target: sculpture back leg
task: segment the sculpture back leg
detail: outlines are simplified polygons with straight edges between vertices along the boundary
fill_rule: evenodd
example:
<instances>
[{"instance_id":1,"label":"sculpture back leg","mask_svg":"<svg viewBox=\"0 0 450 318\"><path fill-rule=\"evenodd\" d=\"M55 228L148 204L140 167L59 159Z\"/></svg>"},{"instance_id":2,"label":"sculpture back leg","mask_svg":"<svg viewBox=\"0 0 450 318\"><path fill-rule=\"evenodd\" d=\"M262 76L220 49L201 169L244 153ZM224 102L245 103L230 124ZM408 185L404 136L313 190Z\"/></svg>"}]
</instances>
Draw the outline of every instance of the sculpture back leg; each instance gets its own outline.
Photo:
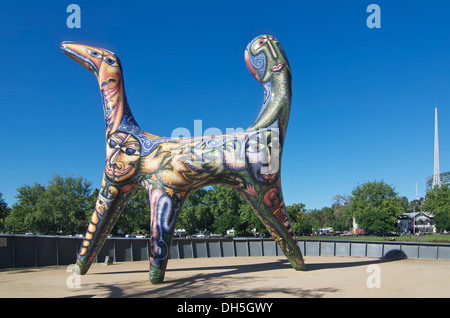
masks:
<instances>
[{"instance_id":1,"label":"sculpture back leg","mask_svg":"<svg viewBox=\"0 0 450 318\"><path fill-rule=\"evenodd\" d=\"M304 270L304 261L298 245L295 239L295 235L286 210L281 191L281 186L275 184L274 186L265 189L259 193L253 192L239 191L244 197L254 211L264 224L268 230L288 259L295 270ZM255 187L253 184L253 190Z\"/></svg>"},{"instance_id":2,"label":"sculpture back leg","mask_svg":"<svg viewBox=\"0 0 450 318\"><path fill-rule=\"evenodd\" d=\"M157 183L151 184L147 183L147 188L149 195L151 215L150 223L151 235L150 239L151 243L150 254L149 277L150 282L154 284L163 282L168 261L176 222L179 213L185 199L178 193L174 193L170 194L166 192L164 187L158 186Z\"/></svg>"}]
</instances>

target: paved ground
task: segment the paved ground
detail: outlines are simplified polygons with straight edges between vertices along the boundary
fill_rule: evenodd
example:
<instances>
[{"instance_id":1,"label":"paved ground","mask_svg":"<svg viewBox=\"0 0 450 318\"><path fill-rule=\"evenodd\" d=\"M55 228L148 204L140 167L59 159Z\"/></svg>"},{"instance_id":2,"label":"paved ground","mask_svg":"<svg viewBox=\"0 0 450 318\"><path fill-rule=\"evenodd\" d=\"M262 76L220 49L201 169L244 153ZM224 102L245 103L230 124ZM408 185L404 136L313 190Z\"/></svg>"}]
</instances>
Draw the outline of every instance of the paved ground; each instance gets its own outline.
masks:
<instances>
[{"instance_id":1,"label":"paved ground","mask_svg":"<svg viewBox=\"0 0 450 318\"><path fill-rule=\"evenodd\" d=\"M190 298L194 297L273 298L342 297L346 298L363 297L446 297L450 297L450 261L440 260L411 259L388 261L374 258L338 257L305 257L306 271L300 272L293 270L284 257L243 257L178 259L170 260L164 284L152 285L148 280L148 262L127 262L110 265L94 264L86 276L75 276L72 271L65 266L61 266L7 270L0 270L0 297L52 298L73 297L175 297ZM79 288L70 288L67 286L76 286L79 282Z\"/></svg>"}]
</instances>

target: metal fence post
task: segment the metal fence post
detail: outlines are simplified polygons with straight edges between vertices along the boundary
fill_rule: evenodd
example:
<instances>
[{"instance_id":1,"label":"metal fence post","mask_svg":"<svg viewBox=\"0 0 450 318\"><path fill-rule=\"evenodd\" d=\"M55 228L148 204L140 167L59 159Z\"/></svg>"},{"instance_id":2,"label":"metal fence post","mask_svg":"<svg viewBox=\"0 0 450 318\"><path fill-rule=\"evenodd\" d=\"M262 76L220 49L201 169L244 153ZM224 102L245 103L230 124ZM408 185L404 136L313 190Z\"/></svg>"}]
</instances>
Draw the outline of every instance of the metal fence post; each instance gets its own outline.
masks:
<instances>
[{"instance_id":1,"label":"metal fence post","mask_svg":"<svg viewBox=\"0 0 450 318\"><path fill-rule=\"evenodd\" d=\"M59 250L58 239L56 236L55 240L56 250L56 262L57 264L55 265L59 266Z\"/></svg>"},{"instance_id":2,"label":"metal fence post","mask_svg":"<svg viewBox=\"0 0 450 318\"><path fill-rule=\"evenodd\" d=\"M34 242L35 256L35 266L37 269L38 265L38 247L37 238L35 235L33 238Z\"/></svg>"},{"instance_id":3,"label":"metal fence post","mask_svg":"<svg viewBox=\"0 0 450 318\"><path fill-rule=\"evenodd\" d=\"M113 262L117 262L116 251L116 240L114 237L113 242Z\"/></svg>"},{"instance_id":4,"label":"metal fence post","mask_svg":"<svg viewBox=\"0 0 450 318\"><path fill-rule=\"evenodd\" d=\"M16 268L16 254L15 250L16 246L14 237L11 237L12 247L12 258L13 268Z\"/></svg>"}]
</instances>

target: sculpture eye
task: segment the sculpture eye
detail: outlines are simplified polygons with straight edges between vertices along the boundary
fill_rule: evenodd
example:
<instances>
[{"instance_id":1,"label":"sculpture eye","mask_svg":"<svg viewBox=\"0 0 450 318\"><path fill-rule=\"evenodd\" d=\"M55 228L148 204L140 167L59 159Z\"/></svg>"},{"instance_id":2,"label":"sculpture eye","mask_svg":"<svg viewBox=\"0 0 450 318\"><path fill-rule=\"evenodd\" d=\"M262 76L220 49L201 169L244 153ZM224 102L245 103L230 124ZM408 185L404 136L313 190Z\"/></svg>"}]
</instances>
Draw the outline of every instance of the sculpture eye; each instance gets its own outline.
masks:
<instances>
[{"instance_id":1,"label":"sculpture eye","mask_svg":"<svg viewBox=\"0 0 450 318\"><path fill-rule=\"evenodd\" d=\"M125 152L126 152L127 155L132 155L136 153L136 150L131 148L126 148Z\"/></svg>"},{"instance_id":2,"label":"sculpture eye","mask_svg":"<svg viewBox=\"0 0 450 318\"><path fill-rule=\"evenodd\" d=\"M101 54L99 52L92 50L88 50L88 52L91 56L96 58L100 57Z\"/></svg>"},{"instance_id":3,"label":"sculpture eye","mask_svg":"<svg viewBox=\"0 0 450 318\"><path fill-rule=\"evenodd\" d=\"M115 148L117 145L117 144L114 140L110 139L108 145L109 143L109 147L111 148Z\"/></svg>"},{"instance_id":4,"label":"sculpture eye","mask_svg":"<svg viewBox=\"0 0 450 318\"><path fill-rule=\"evenodd\" d=\"M116 61L109 57L106 57L105 60L106 63L110 65L117 65Z\"/></svg>"},{"instance_id":5,"label":"sculpture eye","mask_svg":"<svg viewBox=\"0 0 450 318\"><path fill-rule=\"evenodd\" d=\"M263 38L265 39L260 39L256 44L255 49L258 49L259 48L267 42L267 39Z\"/></svg>"},{"instance_id":6,"label":"sculpture eye","mask_svg":"<svg viewBox=\"0 0 450 318\"><path fill-rule=\"evenodd\" d=\"M250 146L251 153L252 152L258 152L262 150L263 148L264 150L264 145L259 143L256 143Z\"/></svg>"}]
</instances>

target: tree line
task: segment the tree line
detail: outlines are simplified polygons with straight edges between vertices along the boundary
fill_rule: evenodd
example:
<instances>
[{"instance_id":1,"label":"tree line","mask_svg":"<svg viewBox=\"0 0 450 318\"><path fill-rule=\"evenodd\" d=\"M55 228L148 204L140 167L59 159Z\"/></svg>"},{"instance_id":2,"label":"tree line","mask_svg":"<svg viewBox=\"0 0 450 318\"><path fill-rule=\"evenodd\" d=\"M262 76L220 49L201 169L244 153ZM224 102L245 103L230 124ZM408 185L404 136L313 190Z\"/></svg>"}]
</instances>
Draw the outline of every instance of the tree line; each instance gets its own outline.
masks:
<instances>
[{"instance_id":1,"label":"tree line","mask_svg":"<svg viewBox=\"0 0 450 318\"><path fill-rule=\"evenodd\" d=\"M356 186L350 195L337 195L333 197L331 206L318 209L307 209L304 203L296 203L286 206L294 231L298 235L309 235L320 228L331 227L336 231L343 232L352 228L353 220L365 231L383 233L396 231L399 217L402 213L422 210L436 214L435 223L438 231L450 230L450 190L448 186L437 187L427 192L425 198L409 202L407 198L399 196L394 187L382 181L371 181ZM31 232L46 235L65 235L84 234L93 211L99 190L92 188L92 183L81 177L55 175L46 186L38 183L22 186L17 189L16 202L10 208L0 194L0 231L15 233ZM200 232L204 233L225 234L227 230L234 229L235 235L244 236L253 235L255 231L261 235L269 235L262 223L242 197L232 188L222 185L199 189L187 199L180 213L177 223L177 228L182 228L190 235ZM112 231L113 236L122 233L137 233L150 234L150 211L147 192L139 189L130 200Z\"/></svg>"}]
</instances>

